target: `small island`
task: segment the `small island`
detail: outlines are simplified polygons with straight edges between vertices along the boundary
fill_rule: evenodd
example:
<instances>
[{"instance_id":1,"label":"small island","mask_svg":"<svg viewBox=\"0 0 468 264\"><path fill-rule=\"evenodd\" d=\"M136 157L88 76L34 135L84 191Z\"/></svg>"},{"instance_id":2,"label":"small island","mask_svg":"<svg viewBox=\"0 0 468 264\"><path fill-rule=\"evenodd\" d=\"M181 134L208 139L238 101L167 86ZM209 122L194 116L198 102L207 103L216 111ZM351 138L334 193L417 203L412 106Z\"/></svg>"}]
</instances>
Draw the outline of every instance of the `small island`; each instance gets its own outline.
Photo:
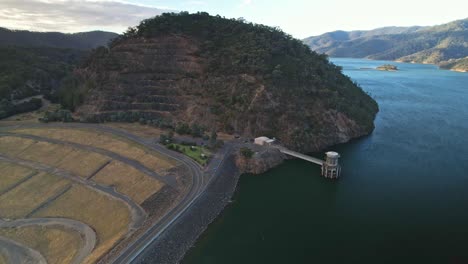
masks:
<instances>
[{"instance_id":1,"label":"small island","mask_svg":"<svg viewBox=\"0 0 468 264\"><path fill-rule=\"evenodd\" d=\"M396 71L399 69L394 65L389 64L385 64L383 65L382 65L376 68L377 70L386 71Z\"/></svg>"}]
</instances>

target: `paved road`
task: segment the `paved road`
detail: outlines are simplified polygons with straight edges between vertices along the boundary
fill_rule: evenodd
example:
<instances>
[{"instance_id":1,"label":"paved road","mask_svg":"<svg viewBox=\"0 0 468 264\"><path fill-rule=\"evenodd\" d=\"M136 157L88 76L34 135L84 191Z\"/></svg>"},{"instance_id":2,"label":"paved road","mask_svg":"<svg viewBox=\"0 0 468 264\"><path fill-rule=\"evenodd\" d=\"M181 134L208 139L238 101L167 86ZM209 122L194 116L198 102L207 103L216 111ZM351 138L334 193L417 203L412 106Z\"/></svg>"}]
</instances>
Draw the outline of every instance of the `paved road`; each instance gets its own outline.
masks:
<instances>
[{"instance_id":1,"label":"paved road","mask_svg":"<svg viewBox=\"0 0 468 264\"><path fill-rule=\"evenodd\" d=\"M127 205L130 210L132 217L132 223L130 227L131 229L135 229L140 227L143 223L147 217L146 213L143 208L128 197L120 193L115 191L115 189L110 187L93 182L87 180L73 174L71 172L44 164L32 161L24 160L17 158L10 157L0 154L0 161L4 161L14 163L40 171L59 176L70 180L74 182L88 186L96 190L101 193L105 194L122 201Z\"/></svg>"},{"instance_id":2,"label":"paved road","mask_svg":"<svg viewBox=\"0 0 468 264\"><path fill-rule=\"evenodd\" d=\"M94 248L96 244L97 239L95 231L87 225L81 222L75 220L64 218L33 218L31 219L22 219L11 221L0 221L0 228L22 227L29 226L39 225L40 226L62 226L80 233L83 240L83 245L74 259L72 263L77 264L82 263L85 258L90 254ZM10 261L12 263L22 263L18 262Z\"/></svg>"},{"instance_id":3,"label":"paved road","mask_svg":"<svg viewBox=\"0 0 468 264\"><path fill-rule=\"evenodd\" d=\"M9 239L0 236L0 254L6 257L8 262L16 264L16 263L25 264L47 264L47 262L43 256L37 251L26 246Z\"/></svg>"},{"instance_id":4,"label":"paved road","mask_svg":"<svg viewBox=\"0 0 468 264\"><path fill-rule=\"evenodd\" d=\"M200 165L188 157L176 152L171 151L164 147L156 143L151 139L144 139L135 135L122 130L106 126L95 124L71 123L67 124L57 123L51 123L49 124L37 124L17 125L6 127L0 125L0 130L4 130L39 127L79 128L89 129L93 129L105 132L132 140L151 149L176 160L188 168L192 183L187 193L177 205L163 216L160 220L155 223L135 241L131 243L116 256L111 262L114 263L131 263L156 239L189 208L205 189L208 184L215 178L217 170L231 150L231 146L226 146L223 150L223 155L216 155L217 166L209 166L209 171L212 176L205 180L204 173Z\"/></svg>"}]
</instances>

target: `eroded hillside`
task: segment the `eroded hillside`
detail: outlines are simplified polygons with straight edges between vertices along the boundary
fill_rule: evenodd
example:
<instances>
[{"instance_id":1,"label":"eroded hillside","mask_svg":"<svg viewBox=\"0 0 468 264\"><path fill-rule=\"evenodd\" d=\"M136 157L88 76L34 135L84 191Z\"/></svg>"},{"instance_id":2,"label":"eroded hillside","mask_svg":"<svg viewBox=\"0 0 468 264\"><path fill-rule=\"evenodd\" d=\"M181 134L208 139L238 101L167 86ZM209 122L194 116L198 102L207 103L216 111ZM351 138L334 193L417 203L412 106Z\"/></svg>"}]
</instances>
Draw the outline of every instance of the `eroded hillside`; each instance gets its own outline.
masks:
<instances>
[{"instance_id":1,"label":"eroded hillside","mask_svg":"<svg viewBox=\"0 0 468 264\"><path fill-rule=\"evenodd\" d=\"M63 101L84 121L135 121L156 123L162 126L173 127L179 123L196 124L211 129L251 136L265 135L279 138L285 145L299 150L312 151L370 133L373 128L373 120L378 109L376 103L324 56L316 54L299 41L274 28L211 16L205 13L193 14L182 13L178 14L167 14L144 21L138 26L113 42L109 49L102 48L97 50L82 67L75 72L75 81L66 89L67 93Z\"/></svg>"}]
</instances>

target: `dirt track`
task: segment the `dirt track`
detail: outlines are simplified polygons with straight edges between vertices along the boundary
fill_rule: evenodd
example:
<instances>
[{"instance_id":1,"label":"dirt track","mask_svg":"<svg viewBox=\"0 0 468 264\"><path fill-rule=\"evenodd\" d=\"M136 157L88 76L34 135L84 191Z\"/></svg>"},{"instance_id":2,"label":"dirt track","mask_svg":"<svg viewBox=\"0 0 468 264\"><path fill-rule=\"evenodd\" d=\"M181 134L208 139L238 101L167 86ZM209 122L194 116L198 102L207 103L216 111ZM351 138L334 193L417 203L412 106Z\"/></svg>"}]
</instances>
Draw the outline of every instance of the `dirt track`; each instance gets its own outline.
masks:
<instances>
[{"instance_id":1,"label":"dirt track","mask_svg":"<svg viewBox=\"0 0 468 264\"><path fill-rule=\"evenodd\" d=\"M71 229L80 233L83 240L83 245L74 259L72 263L79 264L91 253L95 246L97 241L97 237L95 232L92 228L85 224L81 222L70 219L62 218L34 218L30 219L21 219L13 221L0 221L0 228L6 228L32 226L38 225L39 226L61 226L66 228ZM22 263L20 262L10 262L13 263ZM0 238L0 245L1 243L1 236Z\"/></svg>"},{"instance_id":2,"label":"dirt track","mask_svg":"<svg viewBox=\"0 0 468 264\"><path fill-rule=\"evenodd\" d=\"M32 264L47 264L47 262L43 256L38 252L21 244L6 238L0 237L0 254L6 257L6 258L9 263Z\"/></svg>"}]
</instances>

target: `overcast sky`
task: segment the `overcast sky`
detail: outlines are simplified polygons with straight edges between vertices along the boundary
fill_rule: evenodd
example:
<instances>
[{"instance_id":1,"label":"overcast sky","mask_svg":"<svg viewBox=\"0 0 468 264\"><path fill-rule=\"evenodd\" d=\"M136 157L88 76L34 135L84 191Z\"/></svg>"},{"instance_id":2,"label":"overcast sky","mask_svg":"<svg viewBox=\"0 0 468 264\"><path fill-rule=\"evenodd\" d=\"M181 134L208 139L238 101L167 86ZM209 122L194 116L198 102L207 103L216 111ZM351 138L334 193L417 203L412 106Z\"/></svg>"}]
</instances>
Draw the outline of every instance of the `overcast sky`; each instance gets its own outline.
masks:
<instances>
[{"instance_id":1,"label":"overcast sky","mask_svg":"<svg viewBox=\"0 0 468 264\"><path fill-rule=\"evenodd\" d=\"M0 0L0 26L9 28L42 31L76 32L94 30L104 30L120 33L130 26L135 26L143 19L152 17L168 10L193 12L200 11L206 11L214 15L218 14L230 18L237 18L242 17L249 21L279 27L295 37L300 38L336 30L372 29L377 27L390 26L434 25L468 17L468 0L447 0L441 1L419 0L397 0L387 1L365 0L290 0L286 1L270 0L136 0Z\"/></svg>"}]
</instances>

